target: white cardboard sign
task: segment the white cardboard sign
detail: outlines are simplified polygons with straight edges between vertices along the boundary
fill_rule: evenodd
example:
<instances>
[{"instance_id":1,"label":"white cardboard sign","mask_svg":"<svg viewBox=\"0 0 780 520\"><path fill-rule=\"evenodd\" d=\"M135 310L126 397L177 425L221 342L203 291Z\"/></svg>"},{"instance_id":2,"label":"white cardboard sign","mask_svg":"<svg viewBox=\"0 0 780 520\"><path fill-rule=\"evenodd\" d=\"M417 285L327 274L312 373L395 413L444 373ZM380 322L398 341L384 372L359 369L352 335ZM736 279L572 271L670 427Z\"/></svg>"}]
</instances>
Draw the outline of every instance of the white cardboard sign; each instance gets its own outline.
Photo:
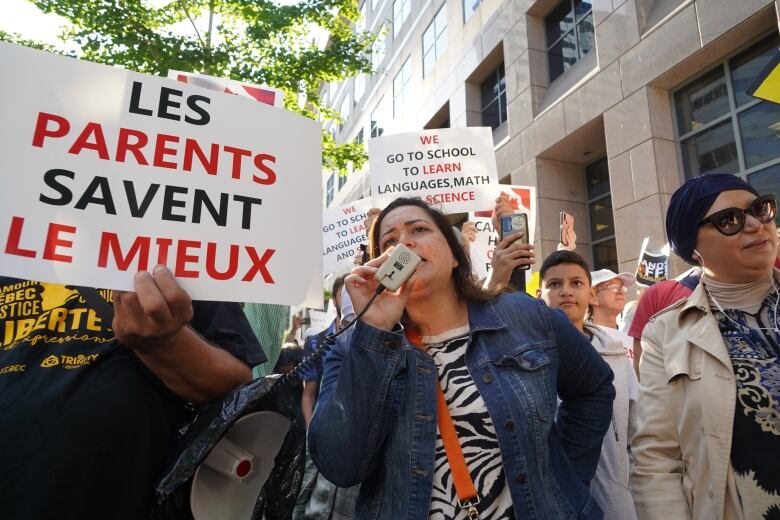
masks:
<instances>
[{"instance_id":1,"label":"white cardboard sign","mask_svg":"<svg viewBox=\"0 0 780 520\"><path fill-rule=\"evenodd\" d=\"M493 252L499 241L499 236L492 223L492 209L469 214L469 220L474 222L477 228L477 233L475 241L469 244L469 249L473 270L480 279L487 277L490 271ZM494 207L495 200L502 193L509 195L510 203L517 212L527 213L529 222L529 240L533 244L536 219L536 189L531 186L517 186L500 184L496 187L492 195Z\"/></svg>"},{"instance_id":2,"label":"white cardboard sign","mask_svg":"<svg viewBox=\"0 0 780 520\"><path fill-rule=\"evenodd\" d=\"M173 70L169 70L168 74L168 78L176 80L180 82L191 84L195 86L248 98L272 106L279 108L283 108L284 92L270 87L251 84L223 78L219 78L207 75Z\"/></svg>"},{"instance_id":3,"label":"white cardboard sign","mask_svg":"<svg viewBox=\"0 0 780 520\"><path fill-rule=\"evenodd\" d=\"M372 200L368 197L355 202L346 204L335 208L326 209L323 215L323 272L327 274L344 272L354 267L353 261L359 245L367 243L366 233L364 222L368 211L372 206Z\"/></svg>"},{"instance_id":4,"label":"white cardboard sign","mask_svg":"<svg viewBox=\"0 0 780 520\"><path fill-rule=\"evenodd\" d=\"M491 196L497 184L497 173L491 129L486 127L436 129L384 136L369 140L368 147L372 196L375 207L382 208L398 197L419 197L431 205L439 207L444 213L453 213L475 211L490 207L494 200Z\"/></svg>"},{"instance_id":5,"label":"white cardboard sign","mask_svg":"<svg viewBox=\"0 0 780 520\"><path fill-rule=\"evenodd\" d=\"M132 291L134 273L165 263L194 299L296 304L321 291L320 265L311 262L321 251L321 126L315 121L259 103L252 104L194 86L16 46L0 42L0 63L9 80L0 83L0 254L0 274L29 279ZM295 240L289 239L291 222L295 222Z\"/></svg>"}]
</instances>

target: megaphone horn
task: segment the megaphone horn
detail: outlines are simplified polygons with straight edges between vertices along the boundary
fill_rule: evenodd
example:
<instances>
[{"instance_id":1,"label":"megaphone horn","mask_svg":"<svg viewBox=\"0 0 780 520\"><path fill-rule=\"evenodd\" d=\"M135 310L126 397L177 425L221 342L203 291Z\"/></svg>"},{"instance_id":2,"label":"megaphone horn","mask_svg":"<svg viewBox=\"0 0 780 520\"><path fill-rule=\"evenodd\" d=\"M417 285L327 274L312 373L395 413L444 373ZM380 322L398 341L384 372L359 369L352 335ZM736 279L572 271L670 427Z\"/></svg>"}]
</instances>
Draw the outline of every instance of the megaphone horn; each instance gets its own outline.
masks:
<instances>
[{"instance_id":1,"label":"megaphone horn","mask_svg":"<svg viewBox=\"0 0 780 520\"><path fill-rule=\"evenodd\" d=\"M192 513L195 520L247 520L252 516L258 497L274 465L274 461L291 426L291 421L279 413L265 411L249 414L240 418L215 446L196 472L192 484L190 502Z\"/></svg>"}]
</instances>

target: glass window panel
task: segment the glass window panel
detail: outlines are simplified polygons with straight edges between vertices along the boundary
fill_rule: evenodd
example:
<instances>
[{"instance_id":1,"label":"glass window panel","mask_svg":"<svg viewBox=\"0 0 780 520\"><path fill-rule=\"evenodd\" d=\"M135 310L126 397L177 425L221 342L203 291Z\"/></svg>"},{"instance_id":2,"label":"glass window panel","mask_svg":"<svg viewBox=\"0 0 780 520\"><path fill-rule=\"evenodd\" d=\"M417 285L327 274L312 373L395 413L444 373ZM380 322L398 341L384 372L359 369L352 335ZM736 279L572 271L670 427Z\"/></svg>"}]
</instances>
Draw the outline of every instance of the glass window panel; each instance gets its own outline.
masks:
<instances>
[{"instance_id":1,"label":"glass window panel","mask_svg":"<svg viewBox=\"0 0 780 520\"><path fill-rule=\"evenodd\" d=\"M355 77L354 96L354 103L357 104L361 100L363 95L365 91L365 74L359 74Z\"/></svg>"},{"instance_id":2,"label":"glass window panel","mask_svg":"<svg viewBox=\"0 0 780 520\"><path fill-rule=\"evenodd\" d=\"M592 52L595 48L595 40L593 24L593 15L589 14L577 24L577 29L579 48L579 56L580 58Z\"/></svg>"},{"instance_id":3,"label":"glass window panel","mask_svg":"<svg viewBox=\"0 0 780 520\"><path fill-rule=\"evenodd\" d=\"M608 164L607 159L602 159L586 167L586 179L588 195L588 199L590 200L610 192Z\"/></svg>"},{"instance_id":4,"label":"glass window panel","mask_svg":"<svg viewBox=\"0 0 780 520\"><path fill-rule=\"evenodd\" d=\"M435 43L435 29L433 21L426 30L423 35L423 52L426 53L430 51L434 47Z\"/></svg>"},{"instance_id":5,"label":"glass window panel","mask_svg":"<svg viewBox=\"0 0 780 520\"><path fill-rule=\"evenodd\" d=\"M436 62L435 52L431 51L423 56L423 75L426 76L429 74Z\"/></svg>"},{"instance_id":6,"label":"glass window panel","mask_svg":"<svg viewBox=\"0 0 780 520\"><path fill-rule=\"evenodd\" d=\"M607 196L589 204L590 221L591 231L591 240L594 241L609 237L614 236L614 224L611 200L611 196Z\"/></svg>"},{"instance_id":7,"label":"glass window panel","mask_svg":"<svg viewBox=\"0 0 780 520\"><path fill-rule=\"evenodd\" d=\"M730 110L727 92L727 88L723 68L719 67L677 92L676 101L678 124L682 134L694 130L724 114Z\"/></svg>"},{"instance_id":8,"label":"glass window panel","mask_svg":"<svg viewBox=\"0 0 780 520\"><path fill-rule=\"evenodd\" d=\"M773 35L731 60L731 68L732 84L735 97L736 105L740 106L750 101L756 99L746 93L748 89L772 57L777 52L778 44L778 40L777 36Z\"/></svg>"},{"instance_id":9,"label":"glass window panel","mask_svg":"<svg viewBox=\"0 0 780 520\"><path fill-rule=\"evenodd\" d=\"M505 71L503 63L497 68L498 86L498 92L506 92L506 84Z\"/></svg>"},{"instance_id":10,"label":"glass window panel","mask_svg":"<svg viewBox=\"0 0 780 520\"><path fill-rule=\"evenodd\" d=\"M494 71L481 85L481 106L484 108L489 104L494 101L498 94L498 87L496 74Z\"/></svg>"},{"instance_id":11,"label":"glass window panel","mask_svg":"<svg viewBox=\"0 0 780 520\"><path fill-rule=\"evenodd\" d=\"M764 101L739 114L739 122L743 148L743 153L747 169L753 167L780 156L780 105Z\"/></svg>"},{"instance_id":12,"label":"glass window panel","mask_svg":"<svg viewBox=\"0 0 780 520\"><path fill-rule=\"evenodd\" d=\"M494 129L501 125L499 104L497 100L485 107L482 111L482 126L489 126Z\"/></svg>"},{"instance_id":13,"label":"glass window panel","mask_svg":"<svg viewBox=\"0 0 780 520\"><path fill-rule=\"evenodd\" d=\"M480 3L480 0L463 0L464 23L468 21L472 15L477 9Z\"/></svg>"},{"instance_id":14,"label":"glass window panel","mask_svg":"<svg viewBox=\"0 0 780 520\"><path fill-rule=\"evenodd\" d=\"M445 30L447 26L447 14L446 3L441 9L440 9L436 15L435 20L434 19L437 34L441 34Z\"/></svg>"},{"instance_id":15,"label":"glass window panel","mask_svg":"<svg viewBox=\"0 0 780 520\"><path fill-rule=\"evenodd\" d=\"M550 81L553 81L571 67L577 60L577 52L574 31L567 34L564 38L551 48L548 53L548 61Z\"/></svg>"},{"instance_id":16,"label":"glass window panel","mask_svg":"<svg viewBox=\"0 0 780 520\"><path fill-rule=\"evenodd\" d=\"M780 197L780 164L776 164L769 167L749 175L747 181L761 194L773 193L778 197ZM780 225L780 214L777 215L775 220L778 225Z\"/></svg>"},{"instance_id":17,"label":"glass window panel","mask_svg":"<svg viewBox=\"0 0 780 520\"><path fill-rule=\"evenodd\" d=\"M737 173L739 169L735 140L731 118L716 126L683 141L681 145L685 171L688 177L697 176L706 173Z\"/></svg>"},{"instance_id":18,"label":"glass window panel","mask_svg":"<svg viewBox=\"0 0 780 520\"><path fill-rule=\"evenodd\" d=\"M605 269L609 269L614 272L618 272L617 250L615 240L611 239L600 243L593 246L593 270Z\"/></svg>"},{"instance_id":19,"label":"glass window panel","mask_svg":"<svg viewBox=\"0 0 780 520\"><path fill-rule=\"evenodd\" d=\"M576 16L576 20L578 21L586 15L592 11L592 2L589 0L574 0L574 8Z\"/></svg>"},{"instance_id":20,"label":"glass window panel","mask_svg":"<svg viewBox=\"0 0 780 520\"><path fill-rule=\"evenodd\" d=\"M547 44L548 48L552 46L562 35L572 30L574 22L572 7L570 0L564 0L547 16L545 20Z\"/></svg>"},{"instance_id":21,"label":"glass window panel","mask_svg":"<svg viewBox=\"0 0 780 520\"><path fill-rule=\"evenodd\" d=\"M371 114L371 136L372 138L381 136L384 130L383 126L384 122L382 121L384 114L383 115L384 105L384 96L379 102Z\"/></svg>"},{"instance_id":22,"label":"glass window panel","mask_svg":"<svg viewBox=\"0 0 780 520\"><path fill-rule=\"evenodd\" d=\"M500 96L499 101L499 119L500 123L506 122L507 118L507 110L506 93L507 92L503 91Z\"/></svg>"}]
</instances>

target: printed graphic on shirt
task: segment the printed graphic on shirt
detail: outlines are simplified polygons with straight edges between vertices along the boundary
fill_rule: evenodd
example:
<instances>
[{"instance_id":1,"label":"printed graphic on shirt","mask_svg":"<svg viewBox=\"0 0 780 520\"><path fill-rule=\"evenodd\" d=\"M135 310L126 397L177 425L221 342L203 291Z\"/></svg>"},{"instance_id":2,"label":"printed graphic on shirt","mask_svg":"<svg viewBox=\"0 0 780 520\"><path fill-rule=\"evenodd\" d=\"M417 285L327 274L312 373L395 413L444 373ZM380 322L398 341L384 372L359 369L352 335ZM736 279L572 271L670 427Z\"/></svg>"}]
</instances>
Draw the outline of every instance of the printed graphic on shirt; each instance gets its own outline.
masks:
<instances>
[{"instance_id":1,"label":"printed graphic on shirt","mask_svg":"<svg viewBox=\"0 0 780 520\"><path fill-rule=\"evenodd\" d=\"M26 372L35 368L72 370L92 364L101 354L96 348L114 339L110 323L106 324L87 304L78 292L63 285L24 281L16 281L12 283L0 284L0 376L9 374ZM111 301L113 291L99 290L99 294L107 301ZM79 345L78 351L72 352L69 345Z\"/></svg>"},{"instance_id":2,"label":"printed graphic on shirt","mask_svg":"<svg viewBox=\"0 0 780 520\"><path fill-rule=\"evenodd\" d=\"M731 454L732 464L745 518L780 518L780 468L772 457L766 457L766 453L777 453L780 448L780 360L778 356L780 335L774 331L779 325L773 312L778 296L772 292L764 301L757 315L757 327L749 325L745 311L726 309L724 314L718 311L719 326L731 360L736 380L737 400L734 418L734 431ZM758 327L766 330L760 332Z\"/></svg>"},{"instance_id":3,"label":"printed graphic on shirt","mask_svg":"<svg viewBox=\"0 0 780 520\"><path fill-rule=\"evenodd\" d=\"M477 507L481 519L515 519L510 492L506 483L498 441L492 420L465 363L465 354L468 344L468 334L436 344L429 344L427 352L433 357L448 406L470 474L481 499ZM435 453L432 499L429 510L429 520L464 520L468 519L466 510L459 507L451 472L441 437L437 434Z\"/></svg>"}]
</instances>

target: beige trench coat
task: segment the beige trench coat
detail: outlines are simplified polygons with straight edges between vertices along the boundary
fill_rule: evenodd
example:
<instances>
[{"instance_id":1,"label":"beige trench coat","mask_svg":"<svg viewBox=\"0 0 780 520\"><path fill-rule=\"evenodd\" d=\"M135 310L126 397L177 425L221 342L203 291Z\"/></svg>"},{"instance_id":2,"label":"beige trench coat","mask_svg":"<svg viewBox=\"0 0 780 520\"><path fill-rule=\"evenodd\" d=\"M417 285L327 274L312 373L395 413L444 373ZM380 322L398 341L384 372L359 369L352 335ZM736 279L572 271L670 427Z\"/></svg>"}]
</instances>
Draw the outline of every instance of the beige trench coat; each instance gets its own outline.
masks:
<instances>
[{"instance_id":1,"label":"beige trench coat","mask_svg":"<svg viewBox=\"0 0 780 520\"><path fill-rule=\"evenodd\" d=\"M643 333L637 432L631 444L636 463L632 472L631 483L639 520L719 520L743 520L730 457L736 399L736 383L730 358L707 299L703 286L699 285L690 296L656 315L648 324Z\"/></svg>"}]
</instances>

